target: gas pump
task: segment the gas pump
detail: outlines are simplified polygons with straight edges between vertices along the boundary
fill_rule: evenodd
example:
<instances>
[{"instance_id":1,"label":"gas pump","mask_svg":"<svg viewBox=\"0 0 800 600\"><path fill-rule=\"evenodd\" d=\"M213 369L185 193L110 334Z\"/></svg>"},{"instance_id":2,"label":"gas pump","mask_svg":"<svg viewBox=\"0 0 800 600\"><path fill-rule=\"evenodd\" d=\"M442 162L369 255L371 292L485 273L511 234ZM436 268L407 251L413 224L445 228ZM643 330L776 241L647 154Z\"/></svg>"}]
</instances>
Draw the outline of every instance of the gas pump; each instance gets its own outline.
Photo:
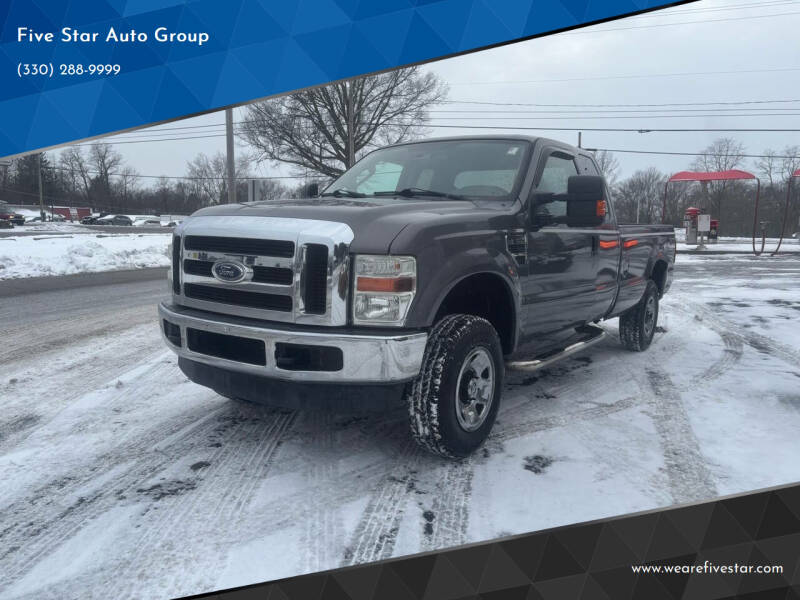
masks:
<instances>
[{"instance_id":1,"label":"gas pump","mask_svg":"<svg viewBox=\"0 0 800 600\"><path fill-rule=\"evenodd\" d=\"M688 245L697 245L698 241L698 218L701 212L699 208L694 207L690 207L686 209L684 217L685 239L685 243Z\"/></svg>"},{"instance_id":2,"label":"gas pump","mask_svg":"<svg viewBox=\"0 0 800 600\"><path fill-rule=\"evenodd\" d=\"M667 203L669 185L674 182L700 182L704 187L704 195L708 201L707 184L713 181L740 180L752 180L756 183L754 210L753 237L753 253L758 256L764 251L766 236L765 224L761 224L762 241L760 250L756 248L756 238L758 231L758 222L761 183L759 179L751 173L739 170L729 170L714 172L695 172L685 171L674 174L665 183L662 211L662 222L667 223L671 217L668 216ZM684 219L684 225L686 232L685 241L687 245L702 243L704 235L712 243L717 243L719 234L719 220L712 220L708 214L704 215L700 209L691 207L685 210ZM791 194L791 183L788 188L784 218L782 222L781 235L777 248L772 253L773 257L779 251L789 210ZM799 169L792 177L800 177Z\"/></svg>"},{"instance_id":3,"label":"gas pump","mask_svg":"<svg viewBox=\"0 0 800 600\"><path fill-rule=\"evenodd\" d=\"M708 235L708 239L709 243L713 243L714 244L718 243L719 220L715 219L711 219L710 224L710 230Z\"/></svg>"}]
</instances>

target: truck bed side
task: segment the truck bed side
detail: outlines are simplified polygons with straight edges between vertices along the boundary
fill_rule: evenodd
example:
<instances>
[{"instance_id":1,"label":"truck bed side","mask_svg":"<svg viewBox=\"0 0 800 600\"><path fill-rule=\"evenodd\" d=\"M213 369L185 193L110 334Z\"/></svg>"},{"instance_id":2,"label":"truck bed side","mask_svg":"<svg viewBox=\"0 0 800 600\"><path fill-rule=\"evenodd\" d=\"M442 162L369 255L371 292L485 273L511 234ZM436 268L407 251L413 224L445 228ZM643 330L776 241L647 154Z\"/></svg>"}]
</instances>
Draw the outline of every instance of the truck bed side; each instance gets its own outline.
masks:
<instances>
[{"instance_id":1,"label":"truck bed side","mask_svg":"<svg viewBox=\"0 0 800 600\"><path fill-rule=\"evenodd\" d=\"M675 255L675 236L673 227L666 225L619 225L621 252L619 270L619 288L617 298L607 318L612 318L637 304L643 295L648 280L653 279L659 287L662 295L669 289L672 279Z\"/></svg>"}]
</instances>

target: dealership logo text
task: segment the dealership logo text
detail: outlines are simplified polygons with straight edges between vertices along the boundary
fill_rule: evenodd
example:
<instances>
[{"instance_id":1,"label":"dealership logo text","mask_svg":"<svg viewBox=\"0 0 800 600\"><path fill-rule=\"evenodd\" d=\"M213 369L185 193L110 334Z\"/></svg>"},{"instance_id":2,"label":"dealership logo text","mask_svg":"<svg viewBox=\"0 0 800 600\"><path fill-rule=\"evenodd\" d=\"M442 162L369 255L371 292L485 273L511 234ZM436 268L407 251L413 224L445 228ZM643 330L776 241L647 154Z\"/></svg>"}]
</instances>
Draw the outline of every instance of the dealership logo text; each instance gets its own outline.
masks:
<instances>
[{"instance_id":1,"label":"dealership logo text","mask_svg":"<svg viewBox=\"0 0 800 600\"><path fill-rule=\"evenodd\" d=\"M53 32L37 32L27 27L17 27L17 41L31 43L51 43L55 41L70 43L95 43L101 40L107 43L136 43L147 42L150 38L149 34L132 29L125 31L117 31L114 27L110 27L103 37L100 32L83 32L70 27L62 27L58 40ZM160 43L189 43L201 46L210 40L210 35L206 32L171 32L165 27L158 27L153 31L152 39Z\"/></svg>"}]
</instances>

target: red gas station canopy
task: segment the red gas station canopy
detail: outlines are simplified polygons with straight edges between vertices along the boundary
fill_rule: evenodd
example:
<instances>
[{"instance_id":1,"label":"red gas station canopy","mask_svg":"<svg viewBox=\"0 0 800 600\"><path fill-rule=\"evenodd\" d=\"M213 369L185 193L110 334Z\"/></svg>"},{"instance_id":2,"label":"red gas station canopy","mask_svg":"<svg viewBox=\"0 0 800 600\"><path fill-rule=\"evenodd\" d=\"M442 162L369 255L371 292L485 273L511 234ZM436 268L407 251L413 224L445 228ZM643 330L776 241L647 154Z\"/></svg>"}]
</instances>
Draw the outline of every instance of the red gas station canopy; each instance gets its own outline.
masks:
<instances>
[{"instance_id":1,"label":"red gas station canopy","mask_svg":"<svg viewBox=\"0 0 800 600\"><path fill-rule=\"evenodd\" d=\"M729 171L709 172L695 172L685 171L674 174L669 180L670 182L675 181L712 181L729 180L758 179L754 174L739 170L727 170ZM800 170L794 175L800 177Z\"/></svg>"}]
</instances>

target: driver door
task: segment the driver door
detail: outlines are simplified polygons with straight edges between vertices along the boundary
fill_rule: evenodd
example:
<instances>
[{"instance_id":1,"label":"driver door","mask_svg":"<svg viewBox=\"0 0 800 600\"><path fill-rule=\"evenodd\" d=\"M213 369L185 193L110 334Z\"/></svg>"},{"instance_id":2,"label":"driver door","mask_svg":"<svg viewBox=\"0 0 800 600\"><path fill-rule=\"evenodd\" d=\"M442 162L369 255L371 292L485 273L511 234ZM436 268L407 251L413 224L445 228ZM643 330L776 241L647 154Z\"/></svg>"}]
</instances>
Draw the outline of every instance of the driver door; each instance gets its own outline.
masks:
<instances>
[{"instance_id":1,"label":"driver door","mask_svg":"<svg viewBox=\"0 0 800 600\"><path fill-rule=\"evenodd\" d=\"M523 302L527 318L526 337L570 331L574 327L584 324L593 313L595 285L594 258L593 254L595 230L569 227L566 223L566 197L569 176L579 175L575 156L562 149L545 149L537 168L537 178L530 201L531 218L528 230L528 273L523 284Z\"/></svg>"}]
</instances>

